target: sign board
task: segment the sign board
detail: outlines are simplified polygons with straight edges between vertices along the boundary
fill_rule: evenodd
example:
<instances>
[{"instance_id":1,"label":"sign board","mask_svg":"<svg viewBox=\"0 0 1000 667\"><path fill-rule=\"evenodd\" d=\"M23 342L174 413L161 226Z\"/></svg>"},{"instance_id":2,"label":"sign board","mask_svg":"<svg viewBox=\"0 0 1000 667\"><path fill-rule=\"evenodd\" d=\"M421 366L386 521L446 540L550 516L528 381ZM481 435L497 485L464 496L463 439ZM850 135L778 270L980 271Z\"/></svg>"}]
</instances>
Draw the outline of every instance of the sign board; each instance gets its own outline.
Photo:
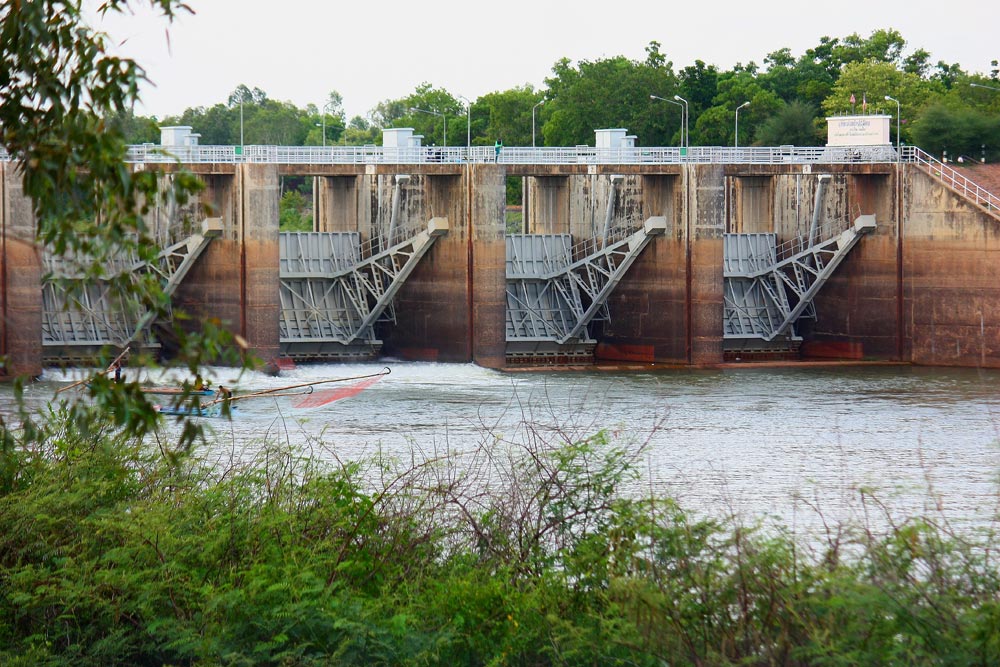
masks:
<instances>
[{"instance_id":1,"label":"sign board","mask_svg":"<svg viewBox=\"0 0 1000 667\"><path fill-rule=\"evenodd\" d=\"M890 133L890 125L891 115L855 115L847 116L828 117L828 146L886 145L891 144Z\"/></svg>"}]
</instances>

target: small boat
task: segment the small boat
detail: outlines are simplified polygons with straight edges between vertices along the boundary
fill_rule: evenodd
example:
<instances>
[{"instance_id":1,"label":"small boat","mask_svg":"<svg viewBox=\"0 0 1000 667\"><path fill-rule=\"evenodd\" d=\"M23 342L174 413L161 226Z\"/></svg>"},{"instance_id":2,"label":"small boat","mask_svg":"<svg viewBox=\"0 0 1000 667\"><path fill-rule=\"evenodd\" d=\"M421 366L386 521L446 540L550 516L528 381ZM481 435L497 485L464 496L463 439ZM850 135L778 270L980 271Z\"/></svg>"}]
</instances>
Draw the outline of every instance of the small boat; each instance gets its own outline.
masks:
<instances>
[{"instance_id":1,"label":"small boat","mask_svg":"<svg viewBox=\"0 0 1000 667\"><path fill-rule=\"evenodd\" d=\"M197 406L183 405L178 406L172 405L168 405L156 406L159 413L165 415L195 417L204 417L209 418L222 416L223 412L221 403L215 403ZM237 409L235 405L230 407L231 412L235 412Z\"/></svg>"}]
</instances>

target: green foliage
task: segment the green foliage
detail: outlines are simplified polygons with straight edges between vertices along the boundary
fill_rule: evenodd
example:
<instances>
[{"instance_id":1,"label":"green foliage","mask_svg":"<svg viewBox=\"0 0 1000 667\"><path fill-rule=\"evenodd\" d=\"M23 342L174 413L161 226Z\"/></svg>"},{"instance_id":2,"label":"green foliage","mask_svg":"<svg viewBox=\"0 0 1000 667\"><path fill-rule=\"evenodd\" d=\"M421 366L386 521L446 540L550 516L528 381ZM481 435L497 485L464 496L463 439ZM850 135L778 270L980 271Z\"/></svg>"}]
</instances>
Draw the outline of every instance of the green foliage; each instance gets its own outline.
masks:
<instances>
[{"instance_id":1,"label":"green foliage","mask_svg":"<svg viewBox=\"0 0 1000 667\"><path fill-rule=\"evenodd\" d=\"M479 99L473 108L474 118L479 121L476 125L478 135L484 138L477 143L481 145L491 145L499 138L505 145L518 146L531 146L531 108L543 98L529 86L501 92L490 93ZM535 119L536 123L536 145L543 145L542 141L544 122L539 113L544 107L544 103L536 109Z\"/></svg>"},{"instance_id":2,"label":"green foliage","mask_svg":"<svg viewBox=\"0 0 1000 667\"><path fill-rule=\"evenodd\" d=\"M312 205L301 192L290 190L284 193L279 202L279 231L284 232L307 232L313 230Z\"/></svg>"},{"instance_id":3,"label":"green foliage","mask_svg":"<svg viewBox=\"0 0 1000 667\"><path fill-rule=\"evenodd\" d=\"M756 135L756 144L767 146L794 145L799 146L815 146L824 144L824 133L817 130L817 117L814 108L807 104L799 101L794 101L783 107L758 127Z\"/></svg>"},{"instance_id":4,"label":"green foliage","mask_svg":"<svg viewBox=\"0 0 1000 667\"><path fill-rule=\"evenodd\" d=\"M452 146L465 144L466 113L464 105L447 91L433 88L430 83L424 82L418 86L414 92L406 97L396 100L387 100L379 104L370 114L373 122L381 128L400 127L413 127L416 134L424 135L423 145L445 145L445 134L447 130L447 143Z\"/></svg>"},{"instance_id":5,"label":"green foliage","mask_svg":"<svg viewBox=\"0 0 1000 667\"><path fill-rule=\"evenodd\" d=\"M691 142L696 145L733 145L732 109L747 100L753 103L741 113L742 145L755 136L801 137L812 145L817 141L806 131L799 112L788 118L790 105L798 101L829 114L862 112L862 100L867 97L868 111L892 112L883 100L886 93L902 101L907 128L932 104L941 103L983 107L985 95L969 95L968 81L990 81L981 75L968 75L957 63L933 62L929 52L921 48L909 49L900 32L881 28L866 36L852 34L842 38L821 37L817 45L797 56L784 47L767 54L763 68L752 62L724 71L699 59L675 72L658 42L650 42L642 62L618 56L574 64L566 57L555 63L545 91L527 85L496 91L470 101L424 82L406 97L382 101L364 117L345 119L342 96L334 89L320 105L308 104L304 110L269 98L265 91L240 84L222 104L185 110L183 114L162 120L125 117L118 120L130 142L155 141L154 124L191 124L201 135L201 144L240 144L240 103L242 99L244 144L322 145L325 120L327 145L380 144L382 127L413 126L426 145L440 145L446 140L452 146L464 145L467 130L472 145L491 145L499 137L509 146L531 145L532 108L535 112L536 145L569 146L592 143L594 129L623 126L636 135L641 146L677 145L680 141L681 111L677 105L650 100L650 94L671 99L678 94L689 102ZM857 98L853 109L848 101L852 93ZM758 128L766 123L769 128L758 135ZM789 130L790 121L795 120L797 131ZM433 113L413 112L413 107Z\"/></svg>"},{"instance_id":6,"label":"green foliage","mask_svg":"<svg viewBox=\"0 0 1000 667\"><path fill-rule=\"evenodd\" d=\"M923 148L932 154L941 155L946 153L954 159L963 155L976 159L980 158L985 146L986 158L992 162L1000 158L1000 119L995 114L962 107L953 107L938 103L927 108L911 128L912 139Z\"/></svg>"},{"instance_id":7,"label":"green foliage","mask_svg":"<svg viewBox=\"0 0 1000 667\"><path fill-rule=\"evenodd\" d=\"M580 61L575 69L568 59L561 59L553 68L553 76L546 80L549 90L546 104L539 108L548 116L543 128L546 146L564 146L594 144L594 129L624 127L635 132L644 145L667 145L669 138L678 132L678 124L672 116L673 110L663 110L648 97L653 93L669 98L678 88L678 82L670 63L659 53L658 46L654 41L647 49L647 59L641 62L618 57L592 61ZM527 123L521 126L530 129L530 108L527 108Z\"/></svg>"},{"instance_id":8,"label":"green foliage","mask_svg":"<svg viewBox=\"0 0 1000 667\"><path fill-rule=\"evenodd\" d=\"M855 111L861 112L864 100L868 105L868 113L877 112L888 112L895 113L895 103L884 99L887 94L901 101L902 120L912 119L928 102L937 93L935 84L921 79L913 74L901 71L887 63L853 63L847 65L828 98L823 103L823 110L828 115L841 115ZM853 109L850 101L852 94L855 98Z\"/></svg>"},{"instance_id":9,"label":"green foliage","mask_svg":"<svg viewBox=\"0 0 1000 667\"><path fill-rule=\"evenodd\" d=\"M752 136L756 125L760 118L766 118L781 108L782 103L776 94L762 86L759 77L747 70L737 73L720 76L718 82L718 91L713 100L713 106L709 108L698 117L692 136L697 136L700 142L712 145L734 145L735 120L734 109L746 101L751 103L740 111L741 136ZM750 142L740 141L743 145Z\"/></svg>"},{"instance_id":10,"label":"green foliage","mask_svg":"<svg viewBox=\"0 0 1000 667\"><path fill-rule=\"evenodd\" d=\"M41 437L13 443L15 473L0 495L0 663L15 665L413 665L440 664L485 665L738 665L995 664L1000 657L998 570L991 544L959 539L925 518L899 523L881 536L859 526L832 527L828 543L805 547L786 533L749 528L735 522L694 519L669 500L631 494L642 446L614 441L606 431L581 440L544 441L533 427L512 438L493 437L465 462L434 460L402 467L384 459L333 467L264 445L254 461L209 466L152 452L107 422L96 422L85 432L66 413L52 413Z\"/></svg>"},{"instance_id":11,"label":"green foliage","mask_svg":"<svg viewBox=\"0 0 1000 667\"><path fill-rule=\"evenodd\" d=\"M74 289L83 281L104 279L113 295L129 308L159 319L170 314L170 301L153 275L135 280L129 273L109 277L104 273L111 260L134 255L140 261L154 261L160 248L145 217L158 204L183 206L203 185L191 174L181 171L164 180L154 171L131 171L126 163L126 132L148 133L150 128L131 116L139 85L146 75L135 62L109 54L105 36L86 26L79 1L43 0L36 2L0 2L0 50L4 61L0 73L0 123L3 146L22 167L24 193L32 200L39 244L77 266L81 276L65 283ZM108 414L131 435L141 436L155 423L156 411L134 383L113 383L101 376L89 385L90 402L73 402L68 409L82 431ZM195 369L205 361L205 349L226 349L230 360L240 361L231 334L208 326L191 334L180 330L180 347L189 353L180 360ZM149 4L167 19L189 8L179 0L154 0ZM128 0L109 0L101 5L100 12L129 12ZM198 431L193 427L183 433L188 444Z\"/></svg>"}]
</instances>

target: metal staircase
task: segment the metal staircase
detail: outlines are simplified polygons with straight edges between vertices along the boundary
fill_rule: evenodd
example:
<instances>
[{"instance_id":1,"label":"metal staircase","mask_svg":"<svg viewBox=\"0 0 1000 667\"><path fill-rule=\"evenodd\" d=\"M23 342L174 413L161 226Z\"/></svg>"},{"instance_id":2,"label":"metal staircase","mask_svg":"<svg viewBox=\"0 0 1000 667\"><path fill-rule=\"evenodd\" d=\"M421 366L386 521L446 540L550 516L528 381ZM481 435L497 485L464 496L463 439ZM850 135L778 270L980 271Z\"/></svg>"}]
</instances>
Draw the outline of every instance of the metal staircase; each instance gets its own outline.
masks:
<instances>
[{"instance_id":1,"label":"metal staircase","mask_svg":"<svg viewBox=\"0 0 1000 667\"><path fill-rule=\"evenodd\" d=\"M604 238L586 241L573 247L571 235L507 235L506 284L507 299L506 320L506 355L509 363L552 360L590 362L596 342L588 329L590 322L610 319L606 300L653 236L662 234L666 227L665 217L648 218L639 230L605 230Z\"/></svg>"},{"instance_id":2,"label":"metal staircase","mask_svg":"<svg viewBox=\"0 0 1000 667\"><path fill-rule=\"evenodd\" d=\"M42 339L44 362L51 363L86 360L95 356L103 346L124 347L135 342L145 346L156 346L145 338L145 331L154 318L154 314L145 311L121 289L123 282L135 284L151 275L158 279L165 294L171 296L212 239L222 233L222 221L216 217L203 220L201 232L189 236L161 251L154 262L141 261L134 257L121 257L106 267L102 278L86 277L85 262L45 252L43 256L47 277L42 286L43 304Z\"/></svg>"},{"instance_id":3,"label":"metal staircase","mask_svg":"<svg viewBox=\"0 0 1000 667\"><path fill-rule=\"evenodd\" d=\"M381 321L395 321L392 302L399 290L438 237L448 233L447 218L432 218L425 229L384 249L377 238L364 246L358 232L312 232L279 234L280 250L280 338L281 354L295 359L370 359L380 354L382 342L377 338L374 325Z\"/></svg>"},{"instance_id":4,"label":"metal staircase","mask_svg":"<svg viewBox=\"0 0 1000 667\"><path fill-rule=\"evenodd\" d=\"M777 247L775 234L724 234L724 339L730 341L755 341L770 343L777 340L799 341L795 328L796 322L802 317L815 318L814 299L822 287L863 235L876 228L875 215L860 215L850 228L840 231L828 225Z\"/></svg>"}]
</instances>

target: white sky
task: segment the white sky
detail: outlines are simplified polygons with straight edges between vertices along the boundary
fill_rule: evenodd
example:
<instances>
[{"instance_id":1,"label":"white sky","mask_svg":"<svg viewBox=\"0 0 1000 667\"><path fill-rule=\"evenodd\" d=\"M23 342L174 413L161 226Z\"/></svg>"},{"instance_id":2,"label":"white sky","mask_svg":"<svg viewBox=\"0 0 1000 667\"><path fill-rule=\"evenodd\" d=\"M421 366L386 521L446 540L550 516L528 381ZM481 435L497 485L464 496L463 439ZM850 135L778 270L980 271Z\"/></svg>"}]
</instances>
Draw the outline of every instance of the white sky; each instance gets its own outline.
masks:
<instances>
[{"instance_id":1,"label":"white sky","mask_svg":"<svg viewBox=\"0 0 1000 667\"><path fill-rule=\"evenodd\" d=\"M265 90L269 97L302 106L322 103L329 89L340 91L348 118L365 114L380 101L408 96L422 81L473 100L484 94L526 84L541 88L557 59L592 60L620 55L642 61L646 44L655 39L676 71L698 59L727 70L737 62L762 62L766 53L788 46L796 58L823 36L840 37L856 32L867 38L874 29L897 29L907 41L907 53L919 47L931 52L931 62L959 63L968 72L988 72L991 60L999 58L1000 3L995 0L849 0L821 2L806 0L717 0L713 2L622 0L616 2L528 0L505 0L481 4L473 0L338 2L314 0L186 0L196 12L169 26L146 10L94 24L110 34L120 53L138 60L156 86L144 87L139 113L161 117L180 113L187 107L219 104L240 83Z\"/></svg>"}]
</instances>

